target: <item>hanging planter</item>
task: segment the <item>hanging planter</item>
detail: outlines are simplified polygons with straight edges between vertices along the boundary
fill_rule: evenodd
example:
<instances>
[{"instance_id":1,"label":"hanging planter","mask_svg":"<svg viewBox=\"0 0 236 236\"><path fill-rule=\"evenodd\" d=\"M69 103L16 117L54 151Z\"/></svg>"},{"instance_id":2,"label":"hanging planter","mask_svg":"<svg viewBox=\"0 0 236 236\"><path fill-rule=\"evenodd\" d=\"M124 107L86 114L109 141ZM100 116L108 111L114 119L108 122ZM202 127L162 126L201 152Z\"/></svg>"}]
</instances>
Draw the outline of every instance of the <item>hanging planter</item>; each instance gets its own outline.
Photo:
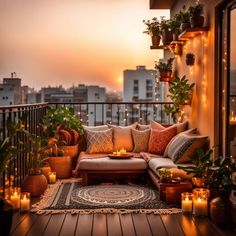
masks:
<instances>
[{"instance_id":1,"label":"hanging planter","mask_svg":"<svg viewBox=\"0 0 236 236\"><path fill-rule=\"evenodd\" d=\"M193 66L195 62L195 55L192 53L187 53L186 56L186 65L191 66Z\"/></svg>"},{"instance_id":2,"label":"hanging planter","mask_svg":"<svg viewBox=\"0 0 236 236\"><path fill-rule=\"evenodd\" d=\"M172 70L173 62L174 58L170 58L166 61L168 62L159 61L158 64L155 64L155 69L157 69L159 71L160 79L161 82L171 82L172 80Z\"/></svg>"}]
</instances>

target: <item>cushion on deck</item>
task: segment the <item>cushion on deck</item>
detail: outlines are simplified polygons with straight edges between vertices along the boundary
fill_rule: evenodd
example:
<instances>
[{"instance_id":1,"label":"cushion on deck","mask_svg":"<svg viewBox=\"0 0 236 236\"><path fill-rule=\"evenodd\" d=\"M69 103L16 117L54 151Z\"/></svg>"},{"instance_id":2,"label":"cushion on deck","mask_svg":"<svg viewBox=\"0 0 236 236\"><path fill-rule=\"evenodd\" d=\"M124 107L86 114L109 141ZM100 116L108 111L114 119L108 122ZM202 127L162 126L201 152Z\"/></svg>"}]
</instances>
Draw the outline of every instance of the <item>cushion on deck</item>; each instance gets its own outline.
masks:
<instances>
[{"instance_id":1,"label":"cushion on deck","mask_svg":"<svg viewBox=\"0 0 236 236\"><path fill-rule=\"evenodd\" d=\"M79 165L79 170L99 170L97 171L105 170L109 171L110 170L124 170L122 171L131 170L145 170L147 169L147 165L146 161L141 158L136 158L122 159L112 159L108 157L103 157L105 158L84 159L80 160Z\"/></svg>"}]
</instances>

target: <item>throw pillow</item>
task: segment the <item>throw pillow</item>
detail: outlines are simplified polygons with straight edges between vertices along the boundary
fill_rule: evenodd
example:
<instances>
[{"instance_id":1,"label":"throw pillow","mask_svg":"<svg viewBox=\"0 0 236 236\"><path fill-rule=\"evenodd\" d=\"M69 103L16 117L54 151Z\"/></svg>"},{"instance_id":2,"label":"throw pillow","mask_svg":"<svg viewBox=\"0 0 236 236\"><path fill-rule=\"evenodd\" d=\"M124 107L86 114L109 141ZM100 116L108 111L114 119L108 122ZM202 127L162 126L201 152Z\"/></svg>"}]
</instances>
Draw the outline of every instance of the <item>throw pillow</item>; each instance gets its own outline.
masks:
<instances>
[{"instance_id":1,"label":"throw pillow","mask_svg":"<svg viewBox=\"0 0 236 236\"><path fill-rule=\"evenodd\" d=\"M177 127L177 134L182 132L186 130L188 127L188 121L185 121L181 123L174 124L171 126L169 127ZM151 128L154 129L160 130L164 130L167 128L163 126L159 123L155 121L150 121Z\"/></svg>"},{"instance_id":2,"label":"throw pillow","mask_svg":"<svg viewBox=\"0 0 236 236\"><path fill-rule=\"evenodd\" d=\"M115 151L119 150L123 148L127 151L130 152L133 150L133 141L131 131L131 129L135 129L137 125L137 123L135 123L132 125L123 127L119 126L111 125L108 124L109 127L113 129L113 145L114 143L113 150Z\"/></svg>"},{"instance_id":3,"label":"throw pillow","mask_svg":"<svg viewBox=\"0 0 236 236\"><path fill-rule=\"evenodd\" d=\"M113 151L112 133L112 129L107 129L109 130L101 131L97 131L85 130L86 134L87 144L87 148L86 152L91 154L92 153L112 153Z\"/></svg>"},{"instance_id":4,"label":"throw pillow","mask_svg":"<svg viewBox=\"0 0 236 236\"><path fill-rule=\"evenodd\" d=\"M170 141L177 133L177 127L173 126L168 128L167 128L164 130L160 131L156 129L151 129L151 133L149 143L149 147L148 152L160 155L163 155L164 152L166 147Z\"/></svg>"},{"instance_id":5,"label":"throw pillow","mask_svg":"<svg viewBox=\"0 0 236 236\"><path fill-rule=\"evenodd\" d=\"M146 130L151 128L150 125L147 125L137 124L137 130Z\"/></svg>"},{"instance_id":6,"label":"throw pillow","mask_svg":"<svg viewBox=\"0 0 236 236\"><path fill-rule=\"evenodd\" d=\"M98 131L102 131L107 130L110 128L106 125L94 126L89 126L83 125L83 129L85 130Z\"/></svg>"},{"instance_id":7,"label":"throw pillow","mask_svg":"<svg viewBox=\"0 0 236 236\"><path fill-rule=\"evenodd\" d=\"M172 142L178 138L181 134L195 134L197 130L196 128L191 128L193 129L189 129L176 135L168 144L163 155L163 157L168 157L168 151L169 147L172 143Z\"/></svg>"},{"instance_id":8,"label":"throw pillow","mask_svg":"<svg viewBox=\"0 0 236 236\"><path fill-rule=\"evenodd\" d=\"M148 146L150 134L150 129L142 130L138 130L132 129L132 134L134 145L133 153L134 152L147 152L148 150Z\"/></svg>"},{"instance_id":9,"label":"throw pillow","mask_svg":"<svg viewBox=\"0 0 236 236\"><path fill-rule=\"evenodd\" d=\"M208 140L207 136L194 135L188 134L184 134L184 133L175 137L172 141L168 148L167 154L169 158L170 158L174 161L173 162L177 164L186 163L190 162L190 157L195 155L197 150L198 149L203 147L207 144Z\"/></svg>"}]
</instances>

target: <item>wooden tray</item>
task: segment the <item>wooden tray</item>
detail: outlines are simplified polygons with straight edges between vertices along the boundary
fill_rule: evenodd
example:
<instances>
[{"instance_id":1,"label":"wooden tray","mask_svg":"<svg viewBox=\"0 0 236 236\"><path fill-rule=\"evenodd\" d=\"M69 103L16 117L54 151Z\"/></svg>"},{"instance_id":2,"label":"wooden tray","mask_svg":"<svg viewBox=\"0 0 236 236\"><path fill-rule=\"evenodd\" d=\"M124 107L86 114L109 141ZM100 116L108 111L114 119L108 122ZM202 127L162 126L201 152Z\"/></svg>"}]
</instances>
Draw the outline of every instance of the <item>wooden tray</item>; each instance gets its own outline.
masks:
<instances>
[{"instance_id":1,"label":"wooden tray","mask_svg":"<svg viewBox=\"0 0 236 236\"><path fill-rule=\"evenodd\" d=\"M118 156L114 154L109 154L108 157L110 157L112 159L127 159L133 157L133 155L131 154L126 154Z\"/></svg>"}]
</instances>

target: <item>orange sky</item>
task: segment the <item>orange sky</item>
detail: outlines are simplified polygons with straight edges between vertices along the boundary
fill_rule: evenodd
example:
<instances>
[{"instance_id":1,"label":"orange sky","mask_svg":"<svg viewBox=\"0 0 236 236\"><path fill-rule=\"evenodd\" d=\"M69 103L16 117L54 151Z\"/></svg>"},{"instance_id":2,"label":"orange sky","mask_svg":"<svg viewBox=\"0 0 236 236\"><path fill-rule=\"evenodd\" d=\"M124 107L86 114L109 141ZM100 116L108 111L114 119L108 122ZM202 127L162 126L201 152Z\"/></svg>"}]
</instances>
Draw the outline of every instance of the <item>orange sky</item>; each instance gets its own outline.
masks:
<instances>
[{"instance_id":1,"label":"orange sky","mask_svg":"<svg viewBox=\"0 0 236 236\"><path fill-rule=\"evenodd\" d=\"M118 90L122 89L122 83L118 82L122 75L124 69L133 69L138 65L145 65L149 68L153 68L155 60L162 56L161 52L149 49L150 43L150 37L141 32L146 28L142 22L143 19L150 19L155 16L168 15L168 11L153 10L149 10L149 0L33 0L0 0L0 13L1 17L0 26L0 78L8 76L15 71L19 77L23 78L23 83L38 89L42 86L53 85L53 86L61 84L66 87L79 83L92 84L97 84L108 87L106 89L114 89Z\"/></svg>"}]
</instances>

